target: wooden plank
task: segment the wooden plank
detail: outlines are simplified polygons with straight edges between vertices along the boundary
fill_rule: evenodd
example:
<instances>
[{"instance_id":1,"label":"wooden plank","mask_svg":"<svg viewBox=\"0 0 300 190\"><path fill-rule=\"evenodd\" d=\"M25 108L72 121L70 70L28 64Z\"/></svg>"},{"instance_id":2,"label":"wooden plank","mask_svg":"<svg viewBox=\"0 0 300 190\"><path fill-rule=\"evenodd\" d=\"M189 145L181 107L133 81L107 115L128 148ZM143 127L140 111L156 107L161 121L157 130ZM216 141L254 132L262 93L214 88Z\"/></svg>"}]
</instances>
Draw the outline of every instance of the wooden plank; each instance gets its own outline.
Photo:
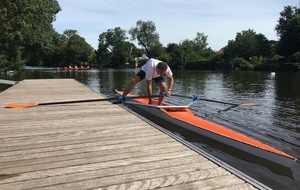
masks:
<instances>
[{"instance_id":1,"label":"wooden plank","mask_svg":"<svg viewBox=\"0 0 300 190\"><path fill-rule=\"evenodd\" d=\"M228 175L224 176L218 176L207 178L206 178L189 183L182 183L174 186L170 186L165 188L160 188L165 190L181 189L190 190L199 189L203 190L218 189L222 189L226 188L230 189L230 188L235 186L239 187L242 185L244 188L244 182L233 175ZM255 189L257 188L246 186L246 189ZM217 180L217 184L216 182Z\"/></svg>"},{"instance_id":2,"label":"wooden plank","mask_svg":"<svg viewBox=\"0 0 300 190\"><path fill-rule=\"evenodd\" d=\"M122 153L124 154L111 154L99 156L92 154L88 159L88 165L92 165L94 167L100 167L99 163L106 162L106 164L100 168L107 167L111 161L113 165L125 164L135 162L137 159L139 163L147 162L151 162L155 160L160 160L162 156L164 160L165 159L170 159L187 156L192 156L189 151L181 151L171 150L165 151L161 149L153 149L155 150L150 150L146 152L139 151L135 152L132 152L128 154ZM1 169L1 172L6 173L12 172L13 173L24 173L32 171L44 170L49 169L64 167L69 167L73 166L82 165L87 162L87 158L82 159L78 158L79 159L65 160L58 162L54 160L51 164L47 163L38 164L19 167L15 167L5 168ZM183 152L180 155L179 152ZM152 155L148 153L154 153ZM152 156L149 158L147 157Z\"/></svg>"},{"instance_id":3,"label":"wooden plank","mask_svg":"<svg viewBox=\"0 0 300 190\"><path fill-rule=\"evenodd\" d=\"M119 156L123 158L128 155L121 156L123 155L120 154L128 154L133 155L137 153L138 152L141 154L145 154L141 149L139 146L131 146L133 147L119 148L110 148L102 150L96 151L91 151L81 152L70 154L61 155L45 157L30 159L17 160L15 161L0 162L0 168L10 168L22 166L28 166L37 164L50 163L54 161L59 162L68 160L85 159L93 157L102 157L106 156L115 155ZM147 147L147 153L151 151L154 155L154 151L160 151L160 153L164 153L168 151L171 152L177 152L187 150L182 147L178 147L176 143L172 142L170 143L164 143L152 144ZM171 149L172 150L165 150L164 146L165 147L167 147Z\"/></svg>"},{"instance_id":4,"label":"wooden plank","mask_svg":"<svg viewBox=\"0 0 300 190\"><path fill-rule=\"evenodd\" d=\"M42 172L38 170L36 171L32 171L21 174L23 175L18 175L11 178L0 181L0 184L5 184L11 182L21 181L33 179L47 178L65 175L72 175L76 174L81 175L86 175L91 172L103 172L108 174L106 175L110 175L113 170L117 171L117 173L131 173L135 171L143 171L151 169L160 168L172 167L174 166L191 164L191 162L194 160L198 162L193 164L197 164L192 168L198 167L211 168L218 167L207 160L204 160L196 156L190 156L188 157L180 157L172 159L172 163L167 159L155 160L155 162L148 162L132 164L120 164L117 158L114 158L114 160L110 160L106 162L100 163L95 163L90 167L86 167L83 165L77 166L78 170L74 170L74 167L68 166L69 167L55 168L47 169ZM97 169L101 166L101 170ZM57 176L57 173L62 174ZM119 165L115 165L119 163Z\"/></svg>"},{"instance_id":5,"label":"wooden plank","mask_svg":"<svg viewBox=\"0 0 300 190\"><path fill-rule=\"evenodd\" d=\"M134 115L116 105L106 101L75 104L55 105L40 106L23 109L4 108L5 103L20 103L66 101L70 101L86 99L100 99L101 95L72 79L47 79L43 80L23 80L0 94L0 149L0 189L81 189L152 189L156 188L177 189L206 189L210 188L229 189L255 189L254 187L228 172L182 144L153 127Z\"/></svg>"},{"instance_id":6,"label":"wooden plank","mask_svg":"<svg viewBox=\"0 0 300 190\"><path fill-rule=\"evenodd\" d=\"M44 177L40 176L36 177L40 173L33 173L30 175L33 179L29 180L19 179L19 182L14 182L13 186L10 183L0 184L0 188L8 189L11 187L18 188L37 188L45 187L45 189L85 189L102 187L106 185L114 184L122 182L135 181L141 179L148 179L153 176L159 177L167 175L173 175L177 173L190 172L194 170L193 168L197 167L206 168L205 171L214 170L217 166L208 162L208 161L194 165L189 165L185 164L185 161L192 161L188 159L180 158L182 159L174 159L174 162L170 163L171 162L165 160L152 162L133 164L116 167L109 167L99 170L94 169L86 172L76 172L60 175L47 176L47 177L43 174Z\"/></svg>"},{"instance_id":7,"label":"wooden plank","mask_svg":"<svg viewBox=\"0 0 300 190\"><path fill-rule=\"evenodd\" d=\"M169 142L171 141L167 139L152 139L148 138L143 141L137 143L134 140L130 142L124 143L120 142L120 143L105 145L107 144L101 145L101 143L94 144L94 146L87 146L70 149L65 149L62 147L58 150L49 151L45 152L30 153L26 151L21 154L16 155L6 156L0 158L0 162L5 162L19 160L31 159L56 156L60 155L75 154L91 151L99 151L108 149L121 148L129 148L135 146L147 146L151 144L155 144L154 140L160 140L160 143ZM136 139L139 140L141 139Z\"/></svg>"},{"instance_id":8,"label":"wooden plank","mask_svg":"<svg viewBox=\"0 0 300 190\"><path fill-rule=\"evenodd\" d=\"M55 134L53 135L46 135L28 136L24 141L23 137L17 138L7 138L3 139L2 145L0 148L0 152L13 151L29 149L38 148L42 148L56 146L61 146L74 144L78 144L92 142L97 142L100 138L102 142L106 140L108 141L113 140L139 137L143 137L157 135L157 132L153 131L154 130L149 128L144 130L144 132L136 131L140 128L124 128L123 134L113 134L106 131L105 132L93 130L86 130L82 133L80 135L75 132L69 133L64 133L64 137L62 134L60 135ZM51 140L50 138L45 141L45 138L51 136ZM68 140L65 140L66 136L68 137ZM126 135L128 137L122 137Z\"/></svg>"}]
</instances>

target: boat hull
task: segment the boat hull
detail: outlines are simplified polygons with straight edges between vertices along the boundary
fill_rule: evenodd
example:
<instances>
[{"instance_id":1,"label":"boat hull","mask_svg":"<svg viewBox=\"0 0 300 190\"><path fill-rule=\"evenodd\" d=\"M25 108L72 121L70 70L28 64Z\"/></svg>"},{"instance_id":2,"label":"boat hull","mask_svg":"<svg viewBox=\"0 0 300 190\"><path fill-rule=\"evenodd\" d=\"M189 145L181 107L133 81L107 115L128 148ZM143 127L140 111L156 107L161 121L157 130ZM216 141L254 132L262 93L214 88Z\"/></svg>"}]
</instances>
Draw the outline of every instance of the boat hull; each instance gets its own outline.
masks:
<instances>
[{"instance_id":1,"label":"boat hull","mask_svg":"<svg viewBox=\"0 0 300 190\"><path fill-rule=\"evenodd\" d=\"M131 101L125 101L124 104L134 111L138 113L157 124L162 124L161 120L162 121L173 127L179 127L186 130L200 135L226 145L250 154L252 154L257 157L267 160L285 167L290 167L296 162L296 158L281 151L243 135L221 126L193 115L189 109L185 107L179 108L181 107L159 108L156 106L144 104L146 100L141 100L139 99Z\"/></svg>"}]
</instances>

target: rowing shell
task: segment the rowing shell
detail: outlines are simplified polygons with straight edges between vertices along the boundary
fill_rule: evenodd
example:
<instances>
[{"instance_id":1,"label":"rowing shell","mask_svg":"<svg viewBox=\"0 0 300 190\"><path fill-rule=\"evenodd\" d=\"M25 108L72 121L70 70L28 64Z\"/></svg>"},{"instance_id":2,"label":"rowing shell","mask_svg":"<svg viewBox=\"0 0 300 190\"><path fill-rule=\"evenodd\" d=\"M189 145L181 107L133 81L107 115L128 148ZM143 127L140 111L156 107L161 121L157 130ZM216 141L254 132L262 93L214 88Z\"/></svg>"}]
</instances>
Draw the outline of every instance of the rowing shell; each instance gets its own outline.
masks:
<instances>
[{"instance_id":1,"label":"rowing shell","mask_svg":"<svg viewBox=\"0 0 300 190\"><path fill-rule=\"evenodd\" d=\"M136 112L151 120L151 119L156 118L153 122L157 119L163 120L173 125L181 127L185 129L201 135L219 142L229 146L243 151L253 155L267 160L280 165L287 167L291 167L296 162L297 158L270 146L253 139L217 124L211 122L195 116L187 106L174 106L169 104L163 103L161 106L151 105L148 104L149 98L145 98L143 99L135 99L128 101L124 101L124 104ZM136 96L131 94L130 94L127 96ZM123 92L118 91L119 95ZM154 99L153 104L157 103Z\"/></svg>"}]
</instances>

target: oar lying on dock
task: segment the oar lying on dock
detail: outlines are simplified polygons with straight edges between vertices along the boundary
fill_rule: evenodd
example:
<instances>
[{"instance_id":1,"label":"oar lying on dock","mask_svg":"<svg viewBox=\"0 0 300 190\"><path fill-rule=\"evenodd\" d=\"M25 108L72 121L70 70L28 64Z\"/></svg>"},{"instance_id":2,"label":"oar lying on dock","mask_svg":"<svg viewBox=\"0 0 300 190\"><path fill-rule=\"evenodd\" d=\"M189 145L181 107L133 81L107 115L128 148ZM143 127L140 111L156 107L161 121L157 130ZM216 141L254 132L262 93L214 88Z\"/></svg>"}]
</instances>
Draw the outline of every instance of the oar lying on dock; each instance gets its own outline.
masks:
<instances>
[{"instance_id":1,"label":"oar lying on dock","mask_svg":"<svg viewBox=\"0 0 300 190\"><path fill-rule=\"evenodd\" d=\"M78 103L93 102L104 101L119 100L124 101L132 99L141 98L158 97L159 97L158 95L154 95L152 96L140 96L126 97L126 98L122 96L118 96L110 98L96 99L80 100L68 101L54 102L36 103L20 103L18 104L14 103L10 103L5 105L6 108L26 108L38 106L45 105L49 105L66 104Z\"/></svg>"},{"instance_id":2,"label":"oar lying on dock","mask_svg":"<svg viewBox=\"0 0 300 190\"><path fill-rule=\"evenodd\" d=\"M9 80L0 79L0 84L6 84L13 85L19 82L15 81Z\"/></svg>"},{"instance_id":3,"label":"oar lying on dock","mask_svg":"<svg viewBox=\"0 0 300 190\"><path fill-rule=\"evenodd\" d=\"M195 95L190 96L182 95L172 94L172 96L174 96L188 98L192 99L194 101L196 100L205 101L217 103L225 104L233 106L255 106L255 104L251 103L246 103L238 104L234 103L226 102L215 100L208 99L197 97L199 96L193 96Z\"/></svg>"}]
</instances>

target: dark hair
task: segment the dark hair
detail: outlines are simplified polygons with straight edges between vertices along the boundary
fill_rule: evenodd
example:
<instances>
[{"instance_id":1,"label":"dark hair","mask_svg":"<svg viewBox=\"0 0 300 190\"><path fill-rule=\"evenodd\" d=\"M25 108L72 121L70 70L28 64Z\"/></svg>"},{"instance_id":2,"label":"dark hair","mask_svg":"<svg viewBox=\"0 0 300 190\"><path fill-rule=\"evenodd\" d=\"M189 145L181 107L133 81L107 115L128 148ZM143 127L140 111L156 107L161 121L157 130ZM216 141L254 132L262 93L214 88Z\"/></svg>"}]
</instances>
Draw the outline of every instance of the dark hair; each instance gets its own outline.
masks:
<instances>
[{"instance_id":1,"label":"dark hair","mask_svg":"<svg viewBox=\"0 0 300 190\"><path fill-rule=\"evenodd\" d=\"M163 62L159 62L157 66L156 65L157 69L159 69L165 71L166 71L168 67L167 63Z\"/></svg>"}]
</instances>

